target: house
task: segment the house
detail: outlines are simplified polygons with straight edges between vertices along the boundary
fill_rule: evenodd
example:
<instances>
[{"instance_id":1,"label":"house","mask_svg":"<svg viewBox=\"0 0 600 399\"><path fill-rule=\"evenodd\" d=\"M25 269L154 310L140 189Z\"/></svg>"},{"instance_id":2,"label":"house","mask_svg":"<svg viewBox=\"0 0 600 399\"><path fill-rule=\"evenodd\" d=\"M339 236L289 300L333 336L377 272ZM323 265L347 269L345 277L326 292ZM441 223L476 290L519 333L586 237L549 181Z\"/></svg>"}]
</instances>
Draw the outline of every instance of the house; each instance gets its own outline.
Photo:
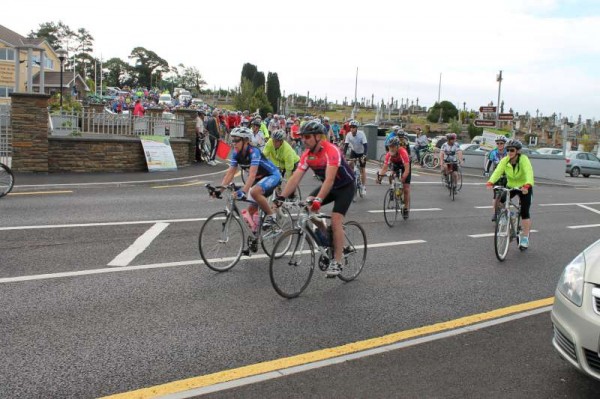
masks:
<instances>
[{"instance_id":1,"label":"house","mask_svg":"<svg viewBox=\"0 0 600 399\"><path fill-rule=\"evenodd\" d=\"M47 42L44 38L37 38L29 39L5 27L0 24L0 104L10 103L10 94L14 92L40 92L40 86L44 86L43 93L52 94L60 90L60 69L61 63L56 52ZM65 95L71 93L74 81L80 98L89 89L81 77L69 71L63 73L63 88ZM30 81L32 88L27 88ZM31 64L31 71L28 70Z\"/></svg>"}]
</instances>

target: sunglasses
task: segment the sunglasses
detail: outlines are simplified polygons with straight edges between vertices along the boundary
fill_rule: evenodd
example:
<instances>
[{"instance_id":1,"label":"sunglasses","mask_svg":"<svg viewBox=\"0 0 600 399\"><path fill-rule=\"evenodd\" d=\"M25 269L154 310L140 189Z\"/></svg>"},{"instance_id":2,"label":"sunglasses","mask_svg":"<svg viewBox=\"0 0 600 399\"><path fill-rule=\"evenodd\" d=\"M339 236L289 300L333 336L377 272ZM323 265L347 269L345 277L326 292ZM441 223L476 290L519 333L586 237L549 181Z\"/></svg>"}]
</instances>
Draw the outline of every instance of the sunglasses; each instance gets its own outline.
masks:
<instances>
[{"instance_id":1,"label":"sunglasses","mask_svg":"<svg viewBox=\"0 0 600 399\"><path fill-rule=\"evenodd\" d=\"M496 145L504 145L504 142L496 142Z\"/></svg>"},{"instance_id":2,"label":"sunglasses","mask_svg":"<svg viewBox=\"0 0 600 399\"><path fill-rule=\"evenodd\" d=\"M232 139L232 143L236 144L242 141L242 139Z\"/></svg>"},{"instance_id":3,"label":"sunglasses","mask_svg":"<svg viewBox=\"0 0 600 399\"><path fill-rule=\"evenodd\" d=\"M516 152L517 151L516 148L508 148L507 151L510 152Z\"/></svg>"},{"instance_id":4,"label":"sunglasses","mask_svg":"<svg viewBox=\"0 0 600 399\"><path fill-rule=\"evenodd\" d=\"M312 138L315 135L309 134L303 134L305 135L301 135L301 137L303 140L307 140Z\"/></svg>"}]
</instances>

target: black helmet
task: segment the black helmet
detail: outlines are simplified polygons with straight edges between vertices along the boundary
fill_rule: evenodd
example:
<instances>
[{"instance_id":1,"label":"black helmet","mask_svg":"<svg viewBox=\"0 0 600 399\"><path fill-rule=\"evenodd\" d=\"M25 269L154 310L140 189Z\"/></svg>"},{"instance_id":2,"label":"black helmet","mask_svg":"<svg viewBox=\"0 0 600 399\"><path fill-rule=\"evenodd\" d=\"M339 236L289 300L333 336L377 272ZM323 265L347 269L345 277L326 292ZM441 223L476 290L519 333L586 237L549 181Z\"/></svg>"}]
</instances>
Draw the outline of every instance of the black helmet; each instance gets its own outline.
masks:
<instances>
[{"instance_id":1,"label":"black helmet","mask_svg":"<svg viewBox=\"0 0 600 399\"><path fill-rule=\"evenodd\" d=\"M259 126L260 127L262 122L261 121L261 120L257 118L252 120L251 125L255 126Z\"/></svg>"},{"instance_id":2,"label":"black helmet","mask_svg":"<svg viewBox=\"0 0 600 399\"><path fill-rule=\"evenodd\" d=\"M300 133L301 135L308 134L325 134L325 129L323 125L319 122L315 120L316 121L310 121L304 124L301 128Z\"/></svg>"},{"instance_id":3,"label":"black helmet","mask_svg":"<svg viewBox=\"0 0 600 399\"><path fill-rule=\"evenodd\" d=\"M522 148L522 144L519 140L513 139L512 139L508 141L505 146L507 149L512 147L516 149L516 150L520 150Z\"/></svg>"}]
</instances>

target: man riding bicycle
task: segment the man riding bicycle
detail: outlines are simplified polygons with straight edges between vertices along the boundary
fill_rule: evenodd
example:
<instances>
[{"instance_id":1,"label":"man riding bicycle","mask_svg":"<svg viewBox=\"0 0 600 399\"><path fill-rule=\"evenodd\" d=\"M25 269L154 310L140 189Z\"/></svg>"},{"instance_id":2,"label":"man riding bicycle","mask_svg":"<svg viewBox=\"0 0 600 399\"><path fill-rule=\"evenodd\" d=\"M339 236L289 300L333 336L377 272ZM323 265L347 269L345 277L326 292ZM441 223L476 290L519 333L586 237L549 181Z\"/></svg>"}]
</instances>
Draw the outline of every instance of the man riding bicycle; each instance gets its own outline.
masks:
<instances>
[{"instance_id":1,"label":"man riding bicycle","mask_svg":"<svg viewBox=\"0 0 600 399\"><path fill-rule=\"evenodd\" d=\"M521 191L511 192L511 198L516 195L519 195L520 203L520 213L523 231L519 239L519 246L522 248L528 248L529 244L528 240L531 226L530 208L532 199L532 190L534 183L534 175L531 163L527 156L520 153L522 146L521 142L517 140L509 140L505 146L508 152L508 156L503 158L498 164L494 172L486 184L490 190L504 173L507 179L507 188L521 188ZM499 199L504 203L505 198Z\"/></svg>"},{"instance_id":2,"label":"man riding bicycle","mask_svg":"<svg viewBox=\"0 0 600 399\"><path fill-rule=\"evenodd\" d=\"M285 140L286 134L283 130L280 129L272 133L271 137L265 146L263 153L273 164L283 171L283 176L286 176L290 177L296 169L300 157L296 153L289 143Z\"/></svg>"},{"instance_id":3,"label":"man riding bicycle","mask_svg":"<svg viewBox=\"0 0 600 399\"><path fill-rule=\"evenodd\" d=\"M244 186L236 191L236 195L238 199L242 200L247 198L255 202L266 215L262 227L264 229L269 229L276 223L276 216L269 204L267 198L281 182L281 175L279 169L261 153L259 149L255 147L251 144L253 134L251 130L245 127L234 128L230 135L234 146L234 150L231 156L230 165L220 185L226 187L233 180L238 169L238 165L243 168L249 168L249 173ZM253 217L257 211L257 207L252 202L248 209L248 213ZM212 194L216 197L216 192Z\"/></svg>"},{"instance_id":4,"label":"man riding bicycle","mask_svg":"<svg viewBox=\"0 0 600 399\"><path fill-rule=\"evenodd\" d=\"M338 147L328 141L324 126L319 121L310 121L303 125L300 132L306 149L300 158L298 168L289 180L281 195L276 199L279 203L292 194L300 182L306 171L310 168L323 184L311 192L306 201L312 201L311 212L319 212L321 206L333 202L333 209L331 215L331 225L333 233L334 260L330 264L326 272L328 277L335 277L341 273L340 264L342 263L344 236L343 221L352 201L355 189L354 184L354 174ZM320 225L321 234L328 234L324 231L324 225Z\"/></svg>"},{"instance_id":5,"label":"man riding bicycle","mask_svg":"<svg viewBox=\"0 0 600 399\"><path fill-rule=\"evenodd\" d=\"M486 158L486 167L485 176L489 176L490 169L494 171L501 159L505 157L507 153L505 146L507 139L504 135L500 135L496 137L496 141L497 148L491 151ZM495 222L497 218L497 213L496 211L498 207L500 198L494 191L494 196L493 207L494 213L492 218L492 222ZM503 176L497 181L496 185L506 186L506 178L507 177Z\"/></svg>"},{"instance_id":6,"label":"man riding bicycle","mask_svg":"<svg viewBox=\"0 0 600 399\"><path fill-rule=\"evenodd\" d=\"M421 153L426 151L429 147L430 144L427 136L422 132L421 128L417 128L417 138L415 144L415 150L417 158L418 163L421 164L421 162L422 158Z\"/></svg>"},{"instance_id":7,"label":"man riding bicycle","mask_svg":"<svg viewBox=\"0 0 600 399\"><path fill-rule=\"evenodd\" d=\"M377 184L381 184L381 180L388 170L390 167L392 171L404 184L403 188L405 207L402 215L405 220L409 218L410 198L410 190L411 172L410 159L407 151L405 147L401 146L401 139L397 137L393 137L388 143L389 149L385 157L384 163L381 170L377 173Z\"/></svg>"},{"instance_id":8,"label":"man riding bicycle","mask_svg":"<svg viewBox=\"0 0 600 399\"><path fill-rule=\"evenodd\" d=\"M456 141L457 135L454 133L448 133L446 136L447 141L441 146L440 155L440 167L443 175L446 176L450 174L453 182L456 183L458 179L458 165L463 163L462 151Z\"/></svg>"},{"instance_id":9,"label":"man riding bicycle","mask_svg":"<svg viewBox=\"0 0 600 399\"><path fill-rule=\"evenodd\" d=\"M346 135L345 143L343 152L346 153L349 145L351 149L350 157L348 158L354 159L358 158L361 176L362 186L362 196L366 195L366 166L367 144L367 139L365 133L362 131L358 131L359 122L354 120L349 123L350 127L350 133ZM354 161L350 161L349 164L352 169L354 168Z\"/></svg>"}]
</instances>

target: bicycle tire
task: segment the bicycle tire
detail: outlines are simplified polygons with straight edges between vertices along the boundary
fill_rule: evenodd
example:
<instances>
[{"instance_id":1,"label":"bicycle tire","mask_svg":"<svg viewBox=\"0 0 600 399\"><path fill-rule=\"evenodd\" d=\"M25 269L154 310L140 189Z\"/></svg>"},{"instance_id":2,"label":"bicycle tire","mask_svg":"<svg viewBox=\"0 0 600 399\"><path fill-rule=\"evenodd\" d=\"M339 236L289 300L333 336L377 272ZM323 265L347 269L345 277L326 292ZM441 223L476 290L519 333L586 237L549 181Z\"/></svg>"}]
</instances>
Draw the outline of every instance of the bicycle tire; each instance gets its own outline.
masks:
<instances>
[{"instance_id":1,"label":"bicycle tire","mask_svg":"<svg viewBox=\"0 0 600 399\"><path fill-rule=\"evenodd\" d=\"M367 241L366 234L363 228L358 222L353 221L344 222L344 238L343 259L341 267L341 272L337 277L343 281L348 282L354 280L361 272L366 261L367 253Z\"/></svg>"},{"instance_id":2,"label":"bicycle tire","mask_svg":"<svg viewBox=\"0 0 600 399\"><path fill-rule=\"evenodd\" d=\"M450 195L453 201L455 200L456 188L456 183L455 179L451 178L453 177L451 175L450 182L451 180L449 191L450 189Z\"/></svg>"},{"instance_id":3,"label":"bicycle tire","mask_svg":"<svg viewBox=\"0 0 600 399\"><path fill-rule=\"evenodd\" d=\"M11 169L7 166L1 163L0 164L0 198L5 196L11 192L13 188L14 184L14 175Z\"/></svg>"},{"instance_id":4,"label":"bicycle tire","mask_svg":"<svg viewBox=\"0 0 600 399\"><path fill-rule=\"evenodd\" d=\"M313 275L315 264L315 251L309 238L303 230L297 229L285 231L274 246L274 253L279 253L279 247L283 246L288 249L279 257L270 256L269 272L271 283L276 292L281 296L289 299L297 297L306 289ZM288 240L292 243L288 246Z\"/></svg>"},{"instance_id":5,"label":"bicycle tire","mask_svg":"<svg viewBox=\"0 0 600 399\"><path fill-rule=\"evenodd\" d=\"M236 265L241 257L243 248L245 241L245 234L239 218L230 213L229 217L225 211L220 211L210 216L204 223L200 231L198 244L201 257L205 264L211 269L218 272L223 272L229 270ZM230 262L223 265L224 262Z\"/></svg>"},{"instance_id":6,"label":"bicycle tire","mask_svg":"<svg viewBox=\"0 0 600 399\"><path fill-rule=\"evenodd\" d=\"M426 153L422 158L422 163L421 161L422 166L428 169L431 169L433 166L433 158L431 153Z\"/></svg>"},{"instance_id":7,"label":"bicycle tire","mask_svg":"<svg viewBox=\"0 0 600 399\"><path fill-rule=\"evenodd\" d=\"M261 245L266 255L270 257L273 253L277 257L281 257L289 248L292 242L288 243L288 247L282 247L282 253L275 254L272 252L281 235L282 232L292 229L293 225L292 217L288 209L282 208L278 208L277 213L277 230L266 231L261 231Z\"/></svg>"},{"instance_id":8,"label":"bicycle tire","mask_svg":"<svg viewBox=\"0 0 600 399\"><path fill-rule=\"evenodd\" d=\"M379 165L379 169L381 169L383 167L385 159L386 154L385 153L383 154L379 157L378 163Z\"/></svg>"},{"instance_id":9,"label":"bicycle tire","mask_svg":"<svg viewBox=\"0 0 600 399\"><path fill-rule=\"evenodd\" d=\"M390 188L385 194L384 199L383 205L384 219L386 223L389 227L393 227L396 222L398 218L399 209L398 205L398 201L396 200L394 190Z\"/></svg>"},{"instance_id":10,"label":"bicycle tire","mask_svg":"<svg viewBox=\"0 0 600 399\"><path fill-rule=\"evenodd\" d=\"M457 172L457 191L459 191L462 189L463 183L463 177L462 172L460 167Z\"/></svg>"},{"instance_id":11,"label":"bicycle tire","mask_svg":"<svg viewBox=\"0 0 600 399\"><path fill-rule=\"evenodd\" d=\"M496 256L499 261L504 261L507 254L510 241L510 219L507 210L503 209L499 211L496 223L494 237L494 247Z\"/></svg>"}]
</instances>

